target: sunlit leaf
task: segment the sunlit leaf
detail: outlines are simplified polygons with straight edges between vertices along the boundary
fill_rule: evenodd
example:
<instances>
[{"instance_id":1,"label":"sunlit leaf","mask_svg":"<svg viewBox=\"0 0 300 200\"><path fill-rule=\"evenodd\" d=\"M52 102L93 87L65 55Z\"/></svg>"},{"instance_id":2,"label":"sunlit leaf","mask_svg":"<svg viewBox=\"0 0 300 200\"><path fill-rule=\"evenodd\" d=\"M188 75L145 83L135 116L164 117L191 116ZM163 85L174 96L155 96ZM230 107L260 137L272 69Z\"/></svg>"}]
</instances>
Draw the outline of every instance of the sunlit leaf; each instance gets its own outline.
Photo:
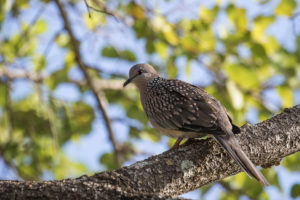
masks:
<instances>
[{"instance_id":1,"label":"sunlit leaf","mask_svg":"<svg viewBox=\"0 0 300 200\"><path fill-rule=\"evenodd\" d=\"M47 63L46 62L46 58L42 55L37 55L39 56L35 57L33 62L34 64L34 68L36 71L40 71L44 69L45 69Z\"/></svg>"},{"instance_id":2,"label":"sunlit leaf","mask_svg":"<svg viewBox=\"0 0 300 200\"><path fill-rule=\"evenodd\" d=\"M61 47L65 48L69 47L70 43L70 39L69 35L66 34L66 33L62 33L58 35L55 39L55 41L57 44L58 45Z\"/></svg>"},{"instance_id":3,"label":"sunlit leaf","mask_svg":"<svg viewBox=\"0 0 300 200\"><path fill-rule=\"evenodd\" d=\"M232 23L235 27L238 32L245 32L247 29L247 23L246 10L242 8L238 8L236 7L232 4L230 4L227 8L226 10L229 18Z\"/></svg>"},{"instance_id":4,"label":"sunlit leaf","mask_svg":"<svg viewBox=\"0 0 300 200\"><path fill-rule=\"evenodd\" d=\"M292 186L294 187L291 188L291 192L290 192L292 197L295 198L299 197L300 195L300 184L296 184Z\"/></svg>"},{"instance_id":5,"label":"sunlit leaf","mask_svg":"<svg viewBox=\"0 0 300 200\"><path fill-rule=\"evenodd\" d=\"M141 6L135 3L136 2L131 2L128 7L129 10L129 14L133 16L135 18L140 20L145 18L145 9Z\"/></svg>"},{"instance_id":6,"label":"sunlit leaf","mask_svg":"<svg viewBox=\"0 0 300 200\"><path fill-rule=\"evenodd\" d=\"M233 107L238 110L242 108L244 103L244 99L242 94L240 90L237 88L236 84L232 81L228 81L226 85L228 91L231 98Z\"/></svg>"},{"instance_id":7,"label":"sunlit leaf","mask_svg":"<svg viewBox=\"0 0 300 200\"><path fill-rule=\"evenodd\" d=\"M282 107L284 108L288 108L292 106L293 104L293 92L291 88L287 86L281 85L283 86L278 86L277 89L278 93L281 97L282 101Z\"/></svg>"},{"instance_id":8,"label":"sunlit leaf","mask_svg":"<svg viewBox=\"0 0 300 200\"><path fill-rule=\"evenodd\" d=\"M175 64L173 59L169 59L167 64L166 68L170 77L171 78L175 78L177 75L178 70Z\"/></svg>"},{"instance_id":9,"label":"sunlit leaf","mask_svg":"<svg viewBox=\"0 0 300 200\"><path fill-rule=\"evenodd\" d=\"M237 64L228 64L224 66L224 68L226 71L230 79L236 82L236 84L237 84L246 89L255 88L259 85L259 84L255 71L248 67L239 65Z\"/></svg>"},{"instance_id":10,"label":"sunlit leaf","mask_svg":"<svg viewBox=\"0 0 300 200\"><path fill-rule=\"evenodd\" d=\"M115 161L115 155L112 153L106 153L102 155L100 159L100 163L104 165L107 169L108 170L112 170L117 168L117 165Z\"/></svg>"},{"instance_id":11,"label":"sunlit leaf","mask_svg":"<svg viewBox=\"0 0 300 200\"><path fill-rule=\"evenodd\" d=\"M284 159L282 163L282 166L286 167L289 171L300 171L300 164L299 166L300 160L300 152L298 152L285 158Z\"/></svg>"},{"instance_id":12,"label":"sunlit leaf","mask_svg":"<svg viewBox=\"0 0 300 200\"><path fill-rule=\"evenodd\" d=\"M254 19L254 23L251 34L254 39L259 42L264 42L268 39L267 38L265 34L265 31L268 26L275 21L273 16L259 16Z\"/></svg>"},{"instance_id":13,"label":"sunlit leaf","mask_svg":"<svg viewBox=\"0 0 300 200\"><path fill-rule=\"evenodd\" d=\"M47 25L45 21L43 20L39 20L39 21L35 23L31 29L30 29L32 34L40 34L46 31L47 29Z\"/></svg>"},{"instance_id":14,"label":"sunlit leaf","mask_svg":"<svg viewBox=\"0 0 300 200\"><path fill-rule=\"evenodd\" d=\"M200 6L200 18L203 20L207 23L212 23L215 19L218 13L219 9L219 7L217 6L213 7L213 9L209 9L203 6Z\"/></svg>"},{"instance_id":15,"label":"sunlit leaf","mask_svg":"<svg viewBox=\"0 0 300 200\"><path fill-rule=\"evenodd\" d=\"M68 51L68 52L65 57L65 68L68 69L74 65L75 63L75 53L72 51Z\"/></svg>"},{"instance_id":16,"label":"sunlit leaf","mask_svg":"<svg viewBox=\"0 0 300 200\"><path fill-rule=\"evenodd\" d=\"M150 140L154 142L158 142L161 138L161 134L157 132L157 131L153 129L153 130L144 131L140 132L141 137L142 139L146 139Z\"/></svg>"},{"instance_id":17,"label":"sunlit leaf","mask_svg":"<svg viewBox=\"0 0 300 200\"><path fill-rule=\"evenodd\" d=\"M280 15L290 16L292 15L294 10L297 6L297 4L295 0L281 0L280 4L276 7L275 12L275 14Z\"/></svg>"},{"instance_id":18,"label":"sunlit leaf","mask_svg":"<svg viewBox=\"0 0 300 200\"><path fill-rule=\"evenodd\" d=\"M264 169L262 170L263 174L270 184L271 185L275 186L281 191L282 189L279 181L278 176L276 172L273 168L269 168L271 169Z\"/></svg>"},{"instance_id":19,"label":"sunlit leaf","mask_svg":"<svg viewBox=\"0 0 300 200\"><path fill-rule=\"evenodd\" d=\"M154 45L157 52L160 56L162 59L166 59L168 55L168 47L165 43L161 42L156 42Z\"/></svg>"},{"instance_id":20,"label":"sunlit leaf","mask_svg":"<svg viewBox=\"0 0 300 200\"><path fill-rule=\"evenodd\" d=\"M153 21L153 26L156 30L157 31L162 32L162 33L164 36L165 40L167 40L170 44L175 45L178 43L178 39L177 35L174 30L171 24L166 21L166 19L161 16L156 16Z\"/></svg>"},{"instance_id":21,"label":"sunlit leaf","mask_svg":"<svg viewBox=\"0 0 300 200\"><path fill-rule=\"evenodd\" d=\"M84 21L86 25L89 28L87 29L93 30L98 27L98 26L106 23L106 17L104 16L107 16L100 13L93 13L91 18L87 12L84 16Z\"/></svg>"},{"instance_id":22,"label":"sunlit leaf","mask_svg":"<svg viewBox=\"0 0 300 200\"><path fill-rule=\"evenodd\" d=\"M102 56L103 56L111 58L119 58L133 62L136 61L136 57L135 55L132 51L128 50L118 50L115 48L111 46L107 46L109 47L104 47L102 50Z\"/></svg>"}]
</instances>

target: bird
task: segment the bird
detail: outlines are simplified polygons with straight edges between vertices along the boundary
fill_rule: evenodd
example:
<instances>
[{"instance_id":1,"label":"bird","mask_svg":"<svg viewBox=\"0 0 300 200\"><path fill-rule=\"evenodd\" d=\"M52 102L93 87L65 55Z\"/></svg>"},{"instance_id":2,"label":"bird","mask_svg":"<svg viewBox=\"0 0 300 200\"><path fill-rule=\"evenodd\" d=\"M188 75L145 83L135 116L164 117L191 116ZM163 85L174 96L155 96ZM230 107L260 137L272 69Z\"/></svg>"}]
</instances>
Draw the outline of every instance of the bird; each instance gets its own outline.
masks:
<instances>
[{"instance_id":1,"label":"bird","mask_svg":"<svg viewBox=\"0 0 300 200\"><path fill-rule=\"evenodd\" d=\"M160 133L177 139L173 147L174 148L178 147L183 138L200 138L204 136L212 136L227 152L236 162L249 176L254 178L264 185L270 185L265 178L250 160L242 150L234 134L240 133L240 128L233 123L225 108L219 101L209 94L203 89L199 87L183 81L174 79L168 79L161 77L155 69L149 64L142 63L132 66L129 72L129 78L124 82L123 87L126 87L129 83L133 83L138 88L143 109L148 119L154 128Z\"/></svg>"}]
</instances>

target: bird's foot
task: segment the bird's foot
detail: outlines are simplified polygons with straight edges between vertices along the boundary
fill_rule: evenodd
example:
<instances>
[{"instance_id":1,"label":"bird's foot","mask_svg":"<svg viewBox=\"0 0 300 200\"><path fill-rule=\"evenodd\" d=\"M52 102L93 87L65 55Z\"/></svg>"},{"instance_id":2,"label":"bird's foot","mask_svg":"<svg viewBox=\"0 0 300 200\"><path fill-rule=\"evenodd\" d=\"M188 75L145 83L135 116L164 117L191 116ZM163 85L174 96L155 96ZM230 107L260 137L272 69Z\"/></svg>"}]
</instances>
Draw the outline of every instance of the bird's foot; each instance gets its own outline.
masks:
<instances>
[{"instance_id":1,"label":"bird's foot","mask_svg":"<svg viewBox=\"0 0 300 200\"><path fill-rule=\"evenodd\" d=\"M183 137L179 137L176 141L175 144L169 149L172 150L178 148L180 145L180 143L183 139Z\"/></svg>"},{"instance_id":2,"label":"bird's foot","mask_svg":"<svg viewBox=\"0 0 300 200\"><path fill-rule=\"evenodd\" d=\"M184 145L188 145L197 141L199 141L195 138L188 138L186 142L185 141Z\"/></svg>"}]
</instances>

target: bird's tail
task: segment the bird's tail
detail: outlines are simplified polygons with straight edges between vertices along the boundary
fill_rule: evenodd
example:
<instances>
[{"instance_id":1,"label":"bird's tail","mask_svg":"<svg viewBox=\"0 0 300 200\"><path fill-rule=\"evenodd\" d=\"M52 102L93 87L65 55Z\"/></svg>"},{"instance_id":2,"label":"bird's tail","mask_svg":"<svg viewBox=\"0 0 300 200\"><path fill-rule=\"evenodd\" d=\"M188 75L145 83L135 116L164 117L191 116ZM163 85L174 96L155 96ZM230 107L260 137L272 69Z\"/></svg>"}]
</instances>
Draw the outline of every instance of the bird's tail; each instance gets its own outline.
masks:
<instances>
[{"instance_id":1,"label":"bird's tail","mask_svg":"<svg viewBox=\"0 0 300 200\"><path fill-rule=\"evenodd\" d=\"M214 135L214 137L230 155L248 175L253 177L258 180L261 184L265 185L269 185L268 181L265 178L260 172L254 165L242 150L236 139L234 137L232 133L221 135Z\"/></svg>"}]
</instances>

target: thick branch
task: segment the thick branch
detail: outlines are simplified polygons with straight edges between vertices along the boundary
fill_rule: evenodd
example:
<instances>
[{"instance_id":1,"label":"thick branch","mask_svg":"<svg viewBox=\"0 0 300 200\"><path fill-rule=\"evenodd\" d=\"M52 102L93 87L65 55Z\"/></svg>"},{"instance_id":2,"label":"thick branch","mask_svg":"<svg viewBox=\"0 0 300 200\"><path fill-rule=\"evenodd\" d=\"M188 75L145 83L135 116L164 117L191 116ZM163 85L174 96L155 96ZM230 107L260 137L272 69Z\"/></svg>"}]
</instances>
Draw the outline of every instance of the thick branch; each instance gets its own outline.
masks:
<instances>
[{"instance_id":1,"label":"thick branch","mask_svg":"<svg viewBox=\"0 0 300 200\"><path fill-rule=\"evenodd\" d=\"M106 126L109 134L109 138L113 146L116 159L116 161L120 166L120 160L119 156L117 143L114 136L112 129L110 120L106 111L101 101L101 95L98 93L94 83L92 77L89 72L87 66L85 65L81 56L80 49L79 41L76 38L71 27L71 24L66 11L63 5L60 1L61 0L54 0L59 10L61 16L63 20L65 28L70 36L71 42L75 56L76 61L79 67L83 73L87 82L88 85L91 89L96 98L98 106L102 113L104 120Z\"/></svg>"},{"instance_id":2,"label":"thick branch","mask_svg":"<svg viewBox=\"0 0 300 200\"><path fill-rule=\"evenodd\" d=\"M162 197L170 196L175 197L179 195L195 189L207 184L218 181L227 177L241 172L240 168L214 140L208 139L190 143L174 150L165 152L129 166L113 171L99 173L89 177L83 176L76 179L68 179L57 181L36 182L28 181L24 182L20 181L0 181L0 199L21 199L26 197L31 198L56 199L118 199L121 197L131 199L144 199L152 197ZM241 127L242 133L236 136L244 151L255 164L265 167L270 167L274 165L278 165L283 158L296 152L300 151L300 105L287 109L282 113L270 119L255 125L249 125Z\"/></svg>"}]
</instances>

